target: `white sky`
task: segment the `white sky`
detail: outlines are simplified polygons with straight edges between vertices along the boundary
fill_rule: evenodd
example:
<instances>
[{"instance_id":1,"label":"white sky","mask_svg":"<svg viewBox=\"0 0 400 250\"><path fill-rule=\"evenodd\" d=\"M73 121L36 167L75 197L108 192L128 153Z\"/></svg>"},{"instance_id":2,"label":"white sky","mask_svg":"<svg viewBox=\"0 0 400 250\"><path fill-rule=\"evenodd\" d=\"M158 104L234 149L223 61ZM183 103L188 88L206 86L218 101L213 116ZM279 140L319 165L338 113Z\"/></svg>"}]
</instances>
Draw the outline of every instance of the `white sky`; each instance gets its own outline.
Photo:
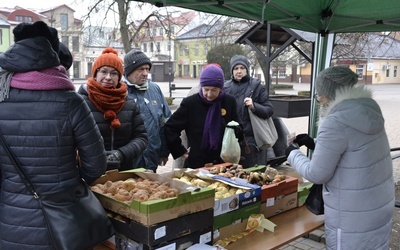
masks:
<instances>
[{"instance_id":1,"label":"white sky","mask_svg":"<svg viewBox=\"0 0 400 250\"><path fill-rule=\"evenodd\" d=\"M91 1L73 0L49 0L51 1L45 0L9 0L7 1L3 1L0 5L2 7L11 7L20 6L25 8L40 9L47 9L64 4L68 5L70 7L75 10L75 18L79 18L87 12L87 6L81 6L87 4L84 4Z\"/></svg>"}]
</instances>

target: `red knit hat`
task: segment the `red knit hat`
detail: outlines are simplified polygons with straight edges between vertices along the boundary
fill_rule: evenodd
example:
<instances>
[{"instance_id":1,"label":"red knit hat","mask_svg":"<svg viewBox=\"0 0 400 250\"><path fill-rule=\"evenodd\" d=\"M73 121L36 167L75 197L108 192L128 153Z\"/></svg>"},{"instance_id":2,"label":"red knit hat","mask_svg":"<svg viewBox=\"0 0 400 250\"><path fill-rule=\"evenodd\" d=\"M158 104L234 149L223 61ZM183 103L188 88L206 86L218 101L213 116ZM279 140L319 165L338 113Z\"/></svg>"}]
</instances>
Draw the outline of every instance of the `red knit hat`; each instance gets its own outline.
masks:
<instances>
[{"instance_id":1,"label":"red knit hat","mask_svg":"<svg viewBox=\"0 0 400 250\"><path fill-rule=\"evenodd\" d=\"M92 66L92 76L95 77L98 69L104 66L107 66L115 68L119 73L119 80L120 82L123 72L123 65L122 61L118 56L118 51L110 47L104 49L101 55L96 58Z\"/></svg>"}]
</instances>

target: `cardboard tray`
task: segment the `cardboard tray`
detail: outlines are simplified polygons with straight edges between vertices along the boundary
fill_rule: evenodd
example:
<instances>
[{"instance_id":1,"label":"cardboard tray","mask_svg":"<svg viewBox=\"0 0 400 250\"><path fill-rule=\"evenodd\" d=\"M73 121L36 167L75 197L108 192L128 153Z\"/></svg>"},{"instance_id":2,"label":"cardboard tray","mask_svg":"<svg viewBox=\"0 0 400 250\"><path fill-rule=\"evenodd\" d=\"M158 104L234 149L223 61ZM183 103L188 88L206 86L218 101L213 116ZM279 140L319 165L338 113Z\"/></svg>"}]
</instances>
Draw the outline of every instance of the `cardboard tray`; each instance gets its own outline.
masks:
<instances>
[{"instance_id":1,"label":"cardboard tray","mask_svg":"<svg viewBox=\"0 0 400 250\"><path fill-rule=\"evenodd\" d=\"M141 202L134 200L129 204L116 200L103 194L94 192L105 209L107 209L136 221L144 225L149 225L173 219L181 216L198 212L214 207L214 198L215 190L211 188L196 188L193 186L152 173L143 173L127 172L109 171L104 175L97 179L93 184L94 185L99 183L103 184L109 180L114 182L120 180L125 180L129 178L135 178L140 177L163 182L167 181L171 183L171 187L177 188L181 192L177 197L164 199Z\"/></svg>"},{"instance_id":2,"label":"cardboard tray","mask_svg":"<svg viewBox=\"0 0 400 250\"><path fill-rule=\"evenodd\" d=\"M277 197L281 195L287 195L298 191L298 179L294 177L289 177L284 180L280 182L267 185L263 185L261 188L261 202L264 202L268 200L266 199Z\"/></svg>"},{"instance_id":3,"label":"cardboard tray","mask_svg":"<svg viewBox=\"0 0 400 250\"><path fill-rule=\"evenodd\" d=\"M111 218L114 227L117 232L137 242L150 246L154 246L162 244L164 242L168 242L173 240L208 228L213 227L213 209L209 209L202 211L163 222L154 224L149 226L145 226L135 221L127 219L127 221L119 220L115 218Z\"/></svg>"}]
</instances>

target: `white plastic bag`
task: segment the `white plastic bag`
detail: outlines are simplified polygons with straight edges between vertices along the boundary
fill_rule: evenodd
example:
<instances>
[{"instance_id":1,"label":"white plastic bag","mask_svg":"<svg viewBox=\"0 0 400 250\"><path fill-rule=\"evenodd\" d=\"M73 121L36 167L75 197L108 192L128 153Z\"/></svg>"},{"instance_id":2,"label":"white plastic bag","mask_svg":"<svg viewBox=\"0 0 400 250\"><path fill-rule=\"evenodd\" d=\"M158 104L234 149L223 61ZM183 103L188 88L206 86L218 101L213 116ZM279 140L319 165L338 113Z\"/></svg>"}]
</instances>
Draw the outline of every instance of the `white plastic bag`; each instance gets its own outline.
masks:
<instances>
[{"instance_id":1,"label":"white plastic bag","mask_svg":"<svg viewBox=\"0 0 400 250\"><path fill-rule=\"evenodd\" d=\"M221 151L220 156L224 162L235 163L239 163L240 159L241 151L240 146L235 134L235 127L240 125L236 121L232 121L227 124L227 125L225 129L223 138Z\"/></svg>"}]
</instances>

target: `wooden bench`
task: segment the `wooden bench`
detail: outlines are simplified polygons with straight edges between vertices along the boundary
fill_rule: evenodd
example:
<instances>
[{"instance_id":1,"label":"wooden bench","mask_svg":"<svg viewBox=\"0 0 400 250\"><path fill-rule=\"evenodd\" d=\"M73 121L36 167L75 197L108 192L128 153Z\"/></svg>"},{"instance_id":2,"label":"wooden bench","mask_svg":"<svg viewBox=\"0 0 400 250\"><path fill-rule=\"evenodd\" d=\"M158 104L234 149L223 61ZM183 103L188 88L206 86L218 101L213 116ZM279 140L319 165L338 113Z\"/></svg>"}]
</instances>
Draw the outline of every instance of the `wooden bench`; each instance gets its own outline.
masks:
<instances>
[{"instance_id":1,"label":"wooden bench","mask_svg":"<svg viewBox=\"0 0 400 250\"><path fill-rule=\"evenodd\" d=\"M232 250L257 249L276 249L285 245L323 226L324 224L324 216L322 215L317 216L308 211L305 206L301 206L272 217L268 219L277 225L273 233L266 230L262 233L255 231L233 243L229 244L225 249Z\"/></svg>"}]
</instances>

